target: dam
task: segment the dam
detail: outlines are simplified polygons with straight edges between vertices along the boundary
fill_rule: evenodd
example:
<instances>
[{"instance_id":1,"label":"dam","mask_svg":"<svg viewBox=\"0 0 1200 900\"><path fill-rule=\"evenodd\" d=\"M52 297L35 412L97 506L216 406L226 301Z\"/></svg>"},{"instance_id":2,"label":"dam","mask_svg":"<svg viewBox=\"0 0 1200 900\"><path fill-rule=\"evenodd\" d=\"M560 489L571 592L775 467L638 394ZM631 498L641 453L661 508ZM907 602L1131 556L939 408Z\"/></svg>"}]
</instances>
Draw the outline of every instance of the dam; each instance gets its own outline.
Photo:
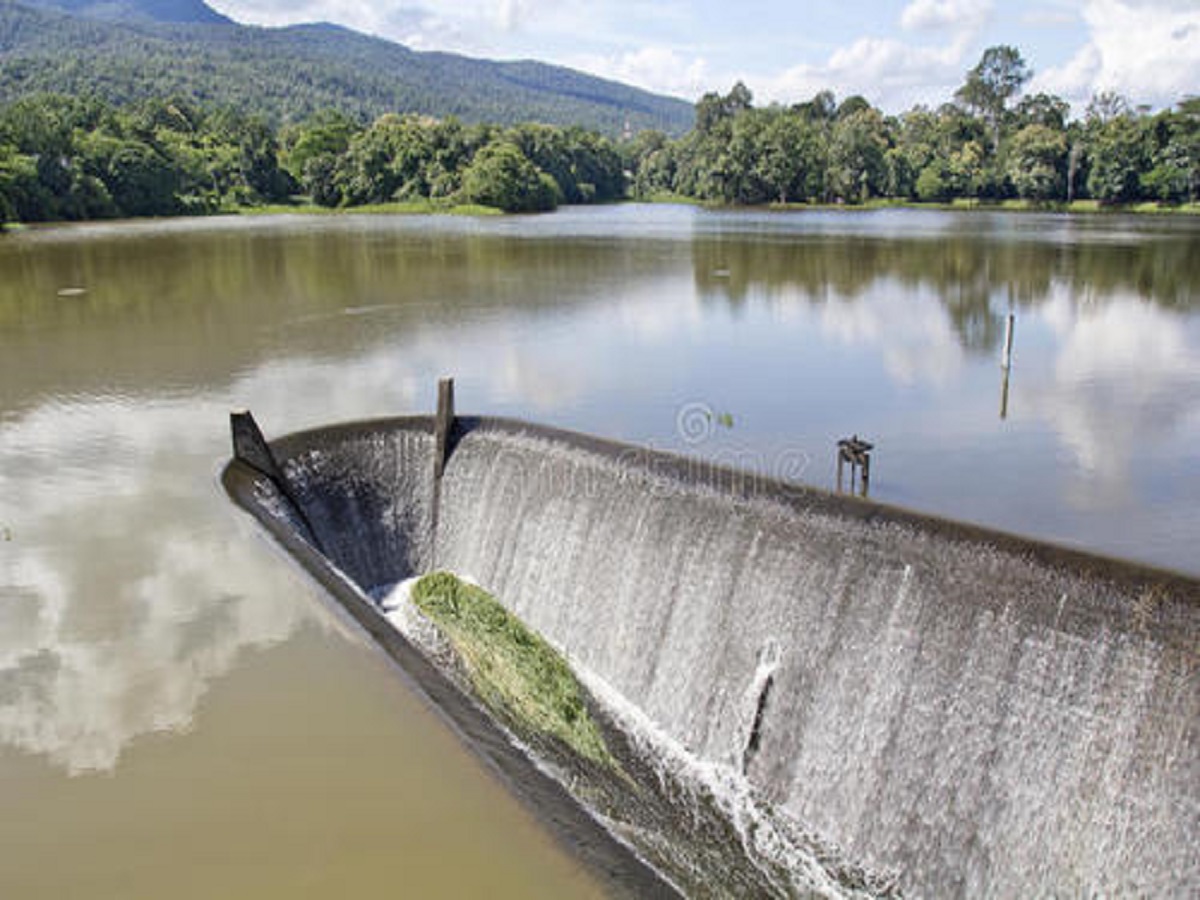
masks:
<instances>
[{"instance_id":1,"label":"dam","mask_svg":"<svg viewBox=\"0 0 1200 900\"><path fill-rule=\"evenodd\" d=\"M373 599L414 575L440 569L469 574L564 654L620 725L679 766L706 773L757 809L797 825L803 859L752 846L768 864L802 868L801 878L752 882L768 893L937 896L1194 895L1200 891L1200 683L1200 582L1188 576L1092 555L682 457L512 420L445 415L357 422L288 435L267 445L235 427L235 460L225 469L225 486L370 632L499 770L527 787L592 865L617 870L629 895L704 894L635 839L638 825L610 847L552 783L540 786L455 693L428 671L430 664L384 619ZM765 820L755 819L735 840L747 846L763 838Z\"/></svg>"}]
</instances>

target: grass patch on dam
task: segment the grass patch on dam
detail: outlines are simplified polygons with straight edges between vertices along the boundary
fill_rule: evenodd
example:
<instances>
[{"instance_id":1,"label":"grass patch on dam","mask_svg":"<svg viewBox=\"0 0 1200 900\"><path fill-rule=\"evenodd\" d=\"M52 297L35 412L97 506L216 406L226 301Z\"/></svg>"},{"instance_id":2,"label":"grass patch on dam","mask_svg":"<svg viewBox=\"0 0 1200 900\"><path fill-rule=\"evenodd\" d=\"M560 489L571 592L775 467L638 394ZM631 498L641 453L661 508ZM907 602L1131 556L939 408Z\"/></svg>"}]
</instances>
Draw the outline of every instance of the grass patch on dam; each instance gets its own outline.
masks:
<instances>
[{"instance_id":1,"label":"grass patch on dam","mask_svg":"<svg viewBox=\"0 0 1200 900\"><path fill-rule=\"evenodd\" d=\"M463 663L475 690L488 708L519 725L560 739L580 756L608 766L616 765L594 720L589 713L582 688L563 656L485 591L446 572L435 572L419 578L410 595L415 606L439 627Z\"/></svg>"}]
</instances>

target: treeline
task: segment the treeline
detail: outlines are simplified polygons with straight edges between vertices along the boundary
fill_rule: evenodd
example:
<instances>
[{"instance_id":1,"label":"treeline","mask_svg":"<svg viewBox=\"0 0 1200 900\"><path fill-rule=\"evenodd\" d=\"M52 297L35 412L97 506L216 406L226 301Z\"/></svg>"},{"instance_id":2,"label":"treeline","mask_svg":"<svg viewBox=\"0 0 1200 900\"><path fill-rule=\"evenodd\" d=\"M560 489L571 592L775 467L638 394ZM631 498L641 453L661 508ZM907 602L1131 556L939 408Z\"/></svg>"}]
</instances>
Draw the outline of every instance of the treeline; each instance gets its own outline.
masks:
<instances>
[{"instance_id":1,"label":"treeline","mask_svg":"<svg viewBox=\"0 0 1200 900\"><path fill-rule=\"evenodd\" d=\"M147 101L118 109L101 101L50 95L19 100L0 109L0 223L211 213L242 206L289 201L299 193L328 208L421 199L485 205L512 212L549 210L561 203L607 202L625 195L623 161L611 140L584 129L529 124L506 128L413 116L385 115L366 126L334 111L318 115L305 122L277 130L261 118L226 109L207 109L180 99Z\"/></svg>"},{"instance_id":2,"label":"treeline","mask_svg":"<svg viewBox=\"0 0 1200 900\"><path fill-rule=\"evenodd\" d=\"M41 94L0 106L0 222L207 213L304 197L329 208L406 201L483 205L512 212L550 210L562 203L577 204L670 194L727 204L866 202L874 198L943 202L961 199L1061 202L1089 199L1105 204L1140 202L1196 203L1200 194L1200 97L1153 114L1111 94L1096 96L1080 119L1070 120L1068 103L1048 94L1019 95L1030 73L1015 48L989 48L951 101L934 110L920 106L893 118L856 95L839 103L829 91L794 106L754 107L749 90L739 83L726 95L708 93L696 104L694 129L678 140L650 130L621 143L577 126L468 124L452 118L387 114L368 122L331 110L279 128L265 117L180 99L156 99L118 106L99 100Z\"/></svg>"},{"instance_id":3,"label":"treeline","mask_svg":"<svg viewBox=\"0 0 1200 900\"><path fill-rule=\"evenodd\" d=\"M859 203L877 198L942 202L963 199L1057 202L1091 199L1106 204L1143 201L1196 202L1200 193L1200 98L1187 98L1174 108L1152 114L1111 93L1094 97L1081 119L1071 121L1069 103L1043 92L1017 98L1031 74L1017 50L1003 46L988 49L951 101L935 109L917 107L899 116L887 116L858 95L839 102L827 90L798 105L754 108L750 92L740 82L726 95L709 93L698 102L695 129L677 141L655 133L638 134L630 153L634 197L674 194L728 205L779 202Z\"/></svg>"}]
</instances>

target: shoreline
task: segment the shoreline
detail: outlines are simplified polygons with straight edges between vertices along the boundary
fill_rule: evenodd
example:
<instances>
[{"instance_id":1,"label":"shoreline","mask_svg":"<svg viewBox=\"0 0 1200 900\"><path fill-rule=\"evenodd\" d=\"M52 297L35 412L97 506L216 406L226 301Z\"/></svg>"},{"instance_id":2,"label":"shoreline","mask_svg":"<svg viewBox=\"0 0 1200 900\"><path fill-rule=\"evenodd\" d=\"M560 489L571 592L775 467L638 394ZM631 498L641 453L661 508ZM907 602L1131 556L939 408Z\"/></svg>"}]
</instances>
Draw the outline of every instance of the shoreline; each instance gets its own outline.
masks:
<instances>
[{"instance_id":1,"label":"shoreline","mask_svg":"<svg viewBox=\"0 0 1200 900\"><path fill-rule=\"evenodd\" d=\"M649 197L620 200L618 204L677 205L716 211L821 212L837 211L852 212L891 210L1028 213L1091 216L1129 215L1167 217L1200 217L1200 202L1172 206L1153 202L1105 205L1093 200L1079 200L1068 203L1048 203L1018 200L959 200L943 203L882 199L877 199L855 204L798 202L736 205L709 202L674 194L657 194ZM101 223L203 219L223 217L297 215L311 216L374 215L419 215L491 217L513 215L497 208L474 204L452 204L431 200L419 200L341 207L325 207L313 203L277 204L232 207L205 214L186 214L115 219L103 218L30 222L11 221L0 223L0 235L21 233L27 229ZM570 208L570 204L563 204L557 209Z\"/></svg>"},{"instance_id":2,"label":"shoreline","mask_svg":"<svg viewBox=\"0 0 1200 900\"><path fill-rule=\"evenodd\" d=\"M960 199L947 202L927 202L903 199L877 198L859 203L845 203L773 202L765 204L726 204L706 201L675 194L656 194L648 197L627 200L635 203L688 205L706 209L791 212L816 211L872 211L884 209L901 209L976 212L1049 213L1071 215L1129 215L1200 216L1200 202L1174 205L1145 201L1127 204L1104 204L1095 200L1077 200L1068 202L1047 202L1013 199L1002 200Z\"/></svg>"}]
</instances>

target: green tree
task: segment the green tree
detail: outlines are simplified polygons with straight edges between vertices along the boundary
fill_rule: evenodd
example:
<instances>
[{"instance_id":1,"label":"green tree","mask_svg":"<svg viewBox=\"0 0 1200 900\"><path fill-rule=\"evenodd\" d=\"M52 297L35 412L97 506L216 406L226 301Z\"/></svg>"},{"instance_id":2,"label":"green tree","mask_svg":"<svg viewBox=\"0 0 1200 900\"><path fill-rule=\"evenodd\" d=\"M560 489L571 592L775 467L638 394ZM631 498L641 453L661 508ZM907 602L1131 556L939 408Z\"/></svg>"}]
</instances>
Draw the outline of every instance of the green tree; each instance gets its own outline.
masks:
<instances>
[{"instance_id":1,"label":"green tree","mask_svg":"<svg viewBox=\"0 0 1200 900\"><path fill-rule=\"evenodd\" d=\"M1031 124L1020 130L1012 139L1008 150L1007 173L1019 196L1026 199L1047 201L1062 199L1065 191L1068 147L1066 137L1062 132L1042 124Z\"/></svg>"},{"instance_id":2,"label":"green tree","mask_svg":"<svg viewBox=\"0 0 1200 900\"><path fill-rule=\"evenodd\" d=\"M808 163L806 159L806 129L798 116L789 112L775 111L764 129L762 137L762 151L758 163L758 176L766 191L781 203L804 197L803 177Z\"/></svg>"},{"instance_id":3,"label":"green tree","mask_svg":"<svg viewBox=\"0 0 1200 900\"><path fill-rule=\"evenodd\" d=\"M123 141L115 150L107 162L104 182L115 205L122 214L129 216L171 215L180 211L175 189L178 185L177 171L162 157L146 144L135 141Z\"/></svg>"},{"instance_id":4,"label":"green tree","mask_svg":"<svg viewBox=\"0 0 1200 900\"><path fill-rule=\"evenodd\" d=\"M752 105L752 92L740 81L734 85L729 94L723 96L715 92L710 92L703 95L696 105L696 119L695 130L705 135L711 134L723 123L732 119L740 112L750 109Z\"/></svg>"},{"instance_id":5,"label":"green tree","mask_svg":"<svg viewBox=\"0 0 1200 900\"><path fill-rule=\"evenodd\" d=\"M631 189L634 196L643 199L675 190L676 164L676 144L670 141L665 134L659 131L645 131L634 136L633 140L622 146L625 167L633 174Z\"/></svg>"},{"instance_id":6,"label":"green tree","mask_svg":"<svg viewBox=\"0 0 1200 900\"><path fill-rule=\"evenodd\" d=\"M1092 197L1105 203L1129 202L1138 199L1141 190L1140 175L1147 167L1148 158L1146 136L1138 120L1128 113L1095 124L1089 134L1090 169L1087 179L1087 188Z\"/></svg>"},{"instance_id":7,"label":"green tree","mask_svg":"<svg viewBox=\"0 0 1200 900\"><path fill-rule=\"evenodd\" d=\"M1200 195L1200 98L1190 98L1179 103L1174 110L1164 111L1156 116L1151 128L1152 142L1150 169L1141 175L1141 187L1146 194L1168 202L1196 201Z\"/></svg>"},{"instance_id":8,"label":"green tree","mask_svg":"<svg viewBox=\"0 0 1200 900\"><path fill-rule=\"evenodd\" d=\"M1014 126L1019 129L1031 125L1041 125L1059 132L1065 131L1071 105L1057 96L1039 93L1021 98L1014 112Z\"/></svg>"},{"instance_id":9,"label":"green tree","mask_svg":"<svg viewBox=\"0 0 1200 900\"><path fill-rule=\"evenodd\" d=\"M552 177L541 171L521 153L521 149L509 140L496 140L480 150L463 174L462 195L466 201L500 209L507 212L524 212L547 211L555 208L558 201L557 186Z\"/></svg>"},{"instance_id":10,"label":"green tree","mask_svg":"<svg viewBox=\"0 0 1200 900\"><path fill-rule=\"evenodd\" d=\"M804 121L808 123L831 123L836 116L838 108L835 95L832 91L824 90L816 94L811 100L797 104L794 108L794 112Z\"/></svg>"},{"instance_id":11,"label":"green tree","mask_svg":"<svg viewBox=\"0 0 1200 900\"><path fill-rule=\"evenodd\" d=\"M998 146L1009 100L1015 96L1032 75L1020 53L1016 48L1006 45L1000 45L987 48L976 66L967 73L965 81L954 96L965 108L981 116L990 127L993 148Z\"/></svg>"},{"instance_id":12,"label":"green tree","mask_svg":"<svg viewBox=\"0 0 1200 900\"><path fill-rule=\"evenodd\" d=\"M283 166L297 181L303 184L306 170L311 160L318 157L336 158L347 151L352 138L359 130L353 119L338 110L330 109L315 114L302 123L285 128L281 136L280 160Z\"/></svg>"},{"instance_id":13,"label":"green tree","mask_svg":"<svg viewBox=\"0 0 1200 900\"><path fill-rule=\"evenodd\" d=\"M938 159L930 162L920 172L915 184L915 191L918 198L926 202L941 202L950 198L952 191L952 186L945 161Z\"/></svg>"},{"instance_id":14,"label":"green tree","mask_svg":"<svg viewBox=\"0 0 1200 900\"><path fill-rule=\"evenodd\" d=\"M44 218L43 213L51 201L38 179L36 160L28 155L18 153L13 146L0 144L0 224L6 221L30 221Z\"/></svg>"},{"instance_id":15,"label":"green tree","mask_svg":"<svg viewBox=\"0 0 1200 900\"><path fill-rule=\"evenodd\" d=\"M827 175L827 187L832 196L854 203L883 194L887 179L886 152L889 146L889 138L883 118L877 110L869 108L859 110L839 119L834 125L831 134Z\"/></svg>"}]
</instances>

